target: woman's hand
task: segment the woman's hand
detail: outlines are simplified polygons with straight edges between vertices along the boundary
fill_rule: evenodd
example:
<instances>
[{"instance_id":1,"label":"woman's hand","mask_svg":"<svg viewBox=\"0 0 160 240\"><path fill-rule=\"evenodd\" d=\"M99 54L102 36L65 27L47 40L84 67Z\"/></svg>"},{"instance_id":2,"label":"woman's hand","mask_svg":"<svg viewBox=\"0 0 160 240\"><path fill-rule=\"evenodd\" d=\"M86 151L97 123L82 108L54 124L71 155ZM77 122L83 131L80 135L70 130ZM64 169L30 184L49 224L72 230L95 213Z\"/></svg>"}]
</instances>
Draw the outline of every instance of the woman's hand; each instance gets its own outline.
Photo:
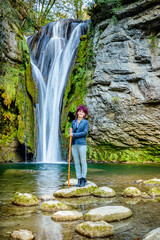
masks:
<instances>
[{"instance_id":1,"label":"woman's hand","mask_svg":"<svg viewBox=\"0 0 160 240\"><path fill-rule=\"evenodd\" d=\"M72 134L73 129L71 127L69 130L69 136L73 136L73 132Z\"/></svg>"}]
</instances>

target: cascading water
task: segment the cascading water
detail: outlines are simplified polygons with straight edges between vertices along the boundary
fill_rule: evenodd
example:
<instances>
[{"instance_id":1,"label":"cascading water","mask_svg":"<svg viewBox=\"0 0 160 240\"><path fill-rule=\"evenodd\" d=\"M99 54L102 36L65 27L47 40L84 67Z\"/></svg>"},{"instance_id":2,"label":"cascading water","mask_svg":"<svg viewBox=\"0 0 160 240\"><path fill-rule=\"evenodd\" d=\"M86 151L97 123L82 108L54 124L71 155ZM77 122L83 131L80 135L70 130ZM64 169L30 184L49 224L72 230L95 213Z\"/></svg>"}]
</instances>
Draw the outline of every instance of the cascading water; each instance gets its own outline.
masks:
<instances>
[{"instance_id":1,"label":"cascading water","mask_svg":"<svg viewBox=\"0 0 160 240\"><path fill-rule=\"evenodd\" d=\"M60 117L62 105L62 100L64 92L72 62L76 55L78 46L80 41L80 36L86 34L88 30L88 21L83 21L62 19L54 23L49 23L38 32L34 35L27 38L27 42L30 50L32 69L34 80L38 83L39 91L39 102L37 106L38 139L37 157L37 161L48 162L53 162L62 161L61 155L60 138Z\"/></svg>"}]
</instances>

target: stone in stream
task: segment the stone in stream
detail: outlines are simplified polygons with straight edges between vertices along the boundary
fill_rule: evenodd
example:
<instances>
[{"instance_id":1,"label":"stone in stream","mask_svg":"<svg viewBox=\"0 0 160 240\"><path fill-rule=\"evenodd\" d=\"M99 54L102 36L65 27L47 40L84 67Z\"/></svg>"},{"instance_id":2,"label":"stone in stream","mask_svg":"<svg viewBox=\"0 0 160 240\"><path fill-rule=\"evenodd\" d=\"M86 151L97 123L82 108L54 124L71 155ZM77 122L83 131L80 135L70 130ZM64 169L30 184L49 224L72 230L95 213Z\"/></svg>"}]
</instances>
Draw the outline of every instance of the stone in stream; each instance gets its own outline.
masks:
<instances>
[{"instance_id":1,"label":"stone in stream","mask_svg":"<svg viewBox=\"0 0 160 240\"><path fill-rule=\"evenodd\" d=\"M55 213L54 213L51 218L54 220L59 221L73 221L81 219L83 219L83 214L81 212L75 211L59 211Z\"/></svg>"},{"instance_id":2,"label":"stone in stream","mask_svg":"<svg viewBox=\"0 0 160 240\"><path fill-rule=\"evenodd\" d=\"M143 240L160 240L160 227L158 228L157 228L153 230L144 236Z\"/></svg>"},{"instance_id":3,"label":"stone in stream","mask_svg":"<svg viewBox=\"0 0 160 240\"><path fill-rule=\"evenodd\" d=\"M44 195L39 198L41 201L46 201L55 200L55 197L47 195Z\"/></svg>"},{"instance_id":4,"label":"stone in stream","mask_svg":"<svg viewBox=\"0 0 160 240\"><path fill-rule=\"evenodd\" d=\"M125 197L136 197L141 196L141 191L138 189L134 187L128 187L123 191L122 195Z\"/></svg>"},{"instance_id":5,"label":"stone in stream","mask_svg":"<svg viewBox=\"0 0 160 240\"><path fill-rule=\"evenodd\" d=\"M71 187L69 188L61 189L57 191L53 194L55 197L64 198L78 197L83 196L88 196L92 194L93 190L97 187L96 184L92 183L88 183L87 181L87 184L83 187Z\"/></svg>"},{"instance_id":6,"label":"stone in stream","mask_svg":"<svg viewBox=\"0 0 160 240\"><path fill-rule=\"evenodd\" d=\"M160 179L154 178L149 180L143 181L144 186L145 185L153 186L156 185L160 185Z\"/></svg>"},{"instance_id":7,"label":"stone in stream","mask_svg":"<svg viewBox=\"0 0 160 240\"><path fill-rule=\"evenodd\" d=\"M109 236L114 235L114 230L113 226L103 221L92 222L88 221L77 225L76 230L79 233L87 237L93 238L96 237L105 237Z\"/></svg>"},{"instance_id":8,"label":"stone in stream","mask_svg":"<svg viewBox=\"0 0 160 240\"><path fill-rule=\"evenodd\" d=\"M70 186L76 186L78 183L78 179L70 179ZM67 186L68 186L68 181L67 181L62 185ZM89 181L86 182L89 184L95 184L93 182Z\"/></svg>"},{"instance_id":9,"label":"stone in stream","mask_svg":"<svg viewBox=\"0 0 160 240\"><path fill-rule=\"evenodd\" d=\"M48 201L41 204L40 210L49 212L52 211L67 210L70 208L65 204L57 200L54 201Z\"/></svg>"},{"instance_id":10,"label":"stone in stream","mask_svg":"<svg viewBox=\"0 0 160 240\"><path fill-rule=\"evenodd\" d=\"M35 238L35 237L31 231L23 229L17 229L19 230L15 230L11 235L12 238L14 239L27 240L31 240Z\"/></svg>"},{"instance_id":11,"label":"stone in stream","mask_svg":"<svg viewBox=\"0 0 160 240\"><path fill-rule=\"evenodd\" d=\"M26 207L39 205L39 201L35 196L31 194L25 193L21 194L23 193L16 192L12 201L13 204L21 206L26 206Z\"/></svg>"},{"instance_id":12,"label":"stone in stream","mask_svg":"<svg viewBox=\"0 0 160 240\"><path fill-rule=\"evenodd\" d=\"M151 188L148 193L149 193L150 196L155 197L159 197L160 195L160 189L158 188Z\"/></svg>"},{"instance_id":13,"label":"stone in stream","mask_svg":"<svg viewBox=\"0 0 160 240\"><path fill-rule=\"evenodd\" d=\"M151 196L146 193L147 192L142 192L141 195L142 198L147 199L151 199Z\"/></svg>"},{"instance_id":14,"label":"stone in stream","mask_svg":"<svg viewBox=\"0 0 160 240\"><path fill-rule=\"evenodd\" d=\"M128 208L121 206L106 206L102 207L90 210L86 215L85 213L85 220L90 221L98 221L102 220L108 222L117 221L131 217L132 213L132 211Z\"/></svg>"},{"instance_id":15,"label":"stone in stream","mask_svg":"<svg viewBox=\"0 0 160 240\"><path fill-rule=\"evenodd\" d=\"M94 192L93 190L93 195L97 197L107 197L105 198L110 197L114 197L116 194L114 190L108 187L102 186L104 187L95 188Z\"/></svg>"}]
</instances>

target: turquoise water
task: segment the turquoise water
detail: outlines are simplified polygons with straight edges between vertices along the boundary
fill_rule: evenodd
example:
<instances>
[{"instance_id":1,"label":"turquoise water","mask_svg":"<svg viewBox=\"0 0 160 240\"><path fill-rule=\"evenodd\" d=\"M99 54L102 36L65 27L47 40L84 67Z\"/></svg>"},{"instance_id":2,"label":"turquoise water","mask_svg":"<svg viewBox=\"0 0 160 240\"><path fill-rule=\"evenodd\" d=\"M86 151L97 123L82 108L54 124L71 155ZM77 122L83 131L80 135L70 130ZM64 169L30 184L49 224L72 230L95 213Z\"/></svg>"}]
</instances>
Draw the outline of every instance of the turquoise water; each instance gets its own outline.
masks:
<instances>
[{"instance_id":1,"label":"turquoise water","mask_svg":"<svg viewBox=\"0 0 160 240\"><path fill-rule=\"evenodd\" d=\"M63 184L68 178L68 164L50 164L18 163L16 164L0 164L0 214L1 218L0 227L0 240L10 239L10 235L14 230L19 228L31 230L35 235L37 240L72 240L70 239L78 240L82 239L84 240L89 239L76 233L75 230L76 225L82 221L60 223L54 222L51 218L52 213L44 213L40 211L39 207L22 207L16 206L11 204L15 192L30 193L38 197L46 194L51 196L56 191L61 188ZM121 193L127 186L135 186L142 191L147 191L152 187L139 185L135 185L134 182L139 179L145 180L153 178L160 178L160 164L147 165L98 164L88 164L88 172L87 179L94 182L99 186L108 186L114 189L117 194L115 198L110 199L91 197L72 199L63 199L62 201L71 206L71 208L81 211L85 214L90 209L107 205L120 205L125 206L131 209L133 213L133 216L127 220L111 223L115 229L115 233L113 237L102 239L113 240L123 239L126 240L142 239L145 234L154 229L160 226L160 203L156 199L153 201L144 201L140 199L134 200L130 200L122 198ZM75 178L74 164L71 164L71 178Z\"/></svg>"}]
</instances>

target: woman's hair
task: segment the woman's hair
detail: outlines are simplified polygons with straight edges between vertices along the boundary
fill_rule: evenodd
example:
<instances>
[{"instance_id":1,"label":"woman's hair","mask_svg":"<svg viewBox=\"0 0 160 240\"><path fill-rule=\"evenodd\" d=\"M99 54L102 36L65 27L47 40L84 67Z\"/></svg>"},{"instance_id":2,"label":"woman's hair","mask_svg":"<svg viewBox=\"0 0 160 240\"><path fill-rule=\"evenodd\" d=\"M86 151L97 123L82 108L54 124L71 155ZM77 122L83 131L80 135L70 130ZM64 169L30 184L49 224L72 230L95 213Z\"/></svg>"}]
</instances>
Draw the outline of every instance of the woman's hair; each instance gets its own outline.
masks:
<instances>
[{"instance_id":1,"label":"woman's hair","mask_svg":"<svg viewBox=\"0 0 160 240\"><path fill-rule=\"evenodd\" d=\"M85 117L88 113L88 108L83 105L79 105L76 110L76 118L78 118L78 112L79 110L83 110L85 113Z\"/></svg>"}]
</instances>

